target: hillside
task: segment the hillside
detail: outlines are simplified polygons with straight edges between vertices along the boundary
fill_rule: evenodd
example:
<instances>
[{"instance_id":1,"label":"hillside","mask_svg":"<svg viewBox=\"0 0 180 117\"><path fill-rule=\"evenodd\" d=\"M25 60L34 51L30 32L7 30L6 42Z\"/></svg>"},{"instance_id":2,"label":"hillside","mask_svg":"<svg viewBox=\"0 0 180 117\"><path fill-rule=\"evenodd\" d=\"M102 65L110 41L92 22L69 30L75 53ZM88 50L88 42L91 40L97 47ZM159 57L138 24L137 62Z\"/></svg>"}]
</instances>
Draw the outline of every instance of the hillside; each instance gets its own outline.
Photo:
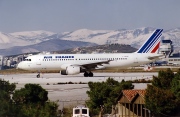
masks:
<instances>
[{"instance_id":1,"label":"hillside","mask_svg":"<svg viewBox=\"0 0 180 117\"><path fill-rule=\"evenodd\" d=\"M85 42L73 41L64 40L56 39L51 39L53 40L44 41L40 43L32 45L24 46L18 46L6 49L0 49L1 56L2 55L6 55L4 56L11 55L26 53L30 53L37 52L50 51L48 52L52 51L63 50L71 48L82 47L87 46L85 47L89 46L93 46L97 45L97 44Z\"/></svg>"},{"instance_id":2,"label":"hillside","mask_svg":"<svg viewBox=\"0 0 180 117\"><path fill-rule=\"evenodd\" d=\"M131 45L117 44L107 44L105 45L100 45L89 47L81 47L70 49L63 50L61 51L57 51L53 53L55 53L64 54L62 53L67 54L84 53L131 53L136 51L137 49L130 46Z\"/></svg>"}]
</instances>

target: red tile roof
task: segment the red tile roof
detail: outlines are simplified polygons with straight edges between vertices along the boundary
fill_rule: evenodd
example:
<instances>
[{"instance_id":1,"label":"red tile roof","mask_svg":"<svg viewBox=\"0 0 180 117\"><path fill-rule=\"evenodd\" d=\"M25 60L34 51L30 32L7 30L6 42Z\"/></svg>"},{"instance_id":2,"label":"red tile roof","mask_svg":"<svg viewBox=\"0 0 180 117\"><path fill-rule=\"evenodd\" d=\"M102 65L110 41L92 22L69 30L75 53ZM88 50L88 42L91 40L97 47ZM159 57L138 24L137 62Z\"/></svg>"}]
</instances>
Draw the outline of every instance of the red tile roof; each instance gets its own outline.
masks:
<instances>
[{"instance_id":1,"label":"red tile roof","mask_svg":"<svg viewBox=\"0 0 180 117\"><path fill-rule=\"evenodd\" d=\"M145 94L146 91L144 90L123 90L122 92L125 97L131 102L137 94L138 94L144 98Z\"/></svg>"}]
</instances>

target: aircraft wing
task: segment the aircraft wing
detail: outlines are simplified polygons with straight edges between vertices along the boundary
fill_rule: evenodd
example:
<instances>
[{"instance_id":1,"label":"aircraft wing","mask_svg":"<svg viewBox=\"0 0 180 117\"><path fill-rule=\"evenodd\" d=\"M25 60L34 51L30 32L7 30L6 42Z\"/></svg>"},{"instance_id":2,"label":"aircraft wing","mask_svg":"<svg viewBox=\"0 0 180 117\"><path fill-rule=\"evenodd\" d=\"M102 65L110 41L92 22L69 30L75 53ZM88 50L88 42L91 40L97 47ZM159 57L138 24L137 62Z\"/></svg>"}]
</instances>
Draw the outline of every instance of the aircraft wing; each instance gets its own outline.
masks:
<instances>
[{"instance_id":1,"label":"aircraft wing","mask_svg":"<svg viewBox=\"0 0 180 117\"><path fill-rule=\"evenodd\" d=\"M90 70L95 69L98 65L102 65L103 67L103 64L110 64L108 63L112 60L107 60L109 61L104 61L91 63L85 64L79 64L76 66L81 66L83 68Z\"/></svg>"}]
</instances>

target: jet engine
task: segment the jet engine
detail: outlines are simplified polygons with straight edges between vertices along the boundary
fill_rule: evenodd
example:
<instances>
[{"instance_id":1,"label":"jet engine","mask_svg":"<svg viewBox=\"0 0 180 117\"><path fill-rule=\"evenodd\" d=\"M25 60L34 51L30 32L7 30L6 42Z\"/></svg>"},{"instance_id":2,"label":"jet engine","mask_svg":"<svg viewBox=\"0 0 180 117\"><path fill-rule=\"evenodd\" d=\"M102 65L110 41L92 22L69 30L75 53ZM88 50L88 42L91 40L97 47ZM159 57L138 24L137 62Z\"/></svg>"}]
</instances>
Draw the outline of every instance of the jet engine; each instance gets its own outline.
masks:
<instances>
[{"instance_id":1,"label":"jet engine","mask_svg":"<svg viewBox=\"0 0 180 117\"><path fill-rule=\"evenodd\" d=\"M65 69L67 70L61 70L61 75L73 75L81 73L80 72L80 67L78 66L69 66Z\"/></svg>"}]
</instances>

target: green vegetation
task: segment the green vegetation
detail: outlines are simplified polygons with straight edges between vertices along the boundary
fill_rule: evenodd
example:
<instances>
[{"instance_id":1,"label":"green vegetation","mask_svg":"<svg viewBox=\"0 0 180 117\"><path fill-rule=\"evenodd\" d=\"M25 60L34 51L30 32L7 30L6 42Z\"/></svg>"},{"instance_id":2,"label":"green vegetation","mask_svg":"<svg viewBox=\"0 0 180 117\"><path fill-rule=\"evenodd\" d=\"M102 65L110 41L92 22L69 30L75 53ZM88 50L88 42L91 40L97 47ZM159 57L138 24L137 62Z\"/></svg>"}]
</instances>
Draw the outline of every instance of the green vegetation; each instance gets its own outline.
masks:
<instances>
[{"instance_id":1,"label":"green vegetation","mask_svg":"<svg viewBox=\"0 0 180 117\"><path fill-rule=\"evenodd\" d=\"M176 116L180 108L180 69L175 73L170 69L165 69L167 70L162 70L158 72L158 76L153 76L153 81L147 81L143 79L141 80L129 81L125 81L119 82L109 77L105 82L88 82L89 89L90 90L86 92L90 98L87 102L86 100L86 104L90 109L91 116L98 115L103 106L103 113L111 113L112 105L117 104L117 99L122 90L127 89L133 89L132 81L137 83L146 82L150 82L153 84L148 86L146 90L145 100L146 108L150 110L154 115L159 116L166 116L172 115ZM0 79L0 117L44 117L48 116L54 117L58 114L57 110L58 106L57 103L49 101L47 96L48 92L40 86L36 84L26 84L25 87L15 91L16 86L15 84L11 84L7 81ZM64 108L64 116L68 116L72 115L72 108ZM74 84L72 81L64 84ZM65 83L56 83L59 84L63 84ZM81 81L79 84L83 84Z\"/></svg>"},{"instance_id":2,"label":"green vegetation","mask_svg":"<svg viewBox=\"0 0 180 117\"><path fill-rule=\"evenodd\" d=\"M155 115L160 116L172 115L176 115L176 114L180 109L180 73L180 69L177 73L173 74L175 73L170 69L165 70L167 71L159 71L158 76L159 77L153 77L152 85L148 85L148 87L146 91L145 99L146 107L154 113Z\"/></svg>"},{"instance_id":3,"label":"green vegetation","mask_svg":"<svg viewBox=\"0 0 180 117\"><path fill-rule=\"evenodd\" d=\"M57 111L58 105L54 102L49 101L47 96L48 94L48 92L40 86L36 84L26 84L25 87L18 90L15 90L16 86L15 84L11 84L7 81L5 81L0 79L0 105L1 103L0 110L0 117L53 117L57 116Z\"/></svg>"},{"instance_id":4,"label":"green vegetation","mask_svg":"<svg viewBox=\"0 0 180 117\"><path fill-rule=\"evenodd\" d=\"M117 103L116 101L120 93L123 89L130 89L134 88L131 82L130 81L124 82L126 81L119 82L111 78L109 78L105 81L107 82L89 82L88 85L90 89L87 93L90 99L86 103L87 105L90 109L92 115L96 115L100 112L100 108L103 107L105 113L111 113L112 105L115 105Z\"/></svg>"}]
</instances>

